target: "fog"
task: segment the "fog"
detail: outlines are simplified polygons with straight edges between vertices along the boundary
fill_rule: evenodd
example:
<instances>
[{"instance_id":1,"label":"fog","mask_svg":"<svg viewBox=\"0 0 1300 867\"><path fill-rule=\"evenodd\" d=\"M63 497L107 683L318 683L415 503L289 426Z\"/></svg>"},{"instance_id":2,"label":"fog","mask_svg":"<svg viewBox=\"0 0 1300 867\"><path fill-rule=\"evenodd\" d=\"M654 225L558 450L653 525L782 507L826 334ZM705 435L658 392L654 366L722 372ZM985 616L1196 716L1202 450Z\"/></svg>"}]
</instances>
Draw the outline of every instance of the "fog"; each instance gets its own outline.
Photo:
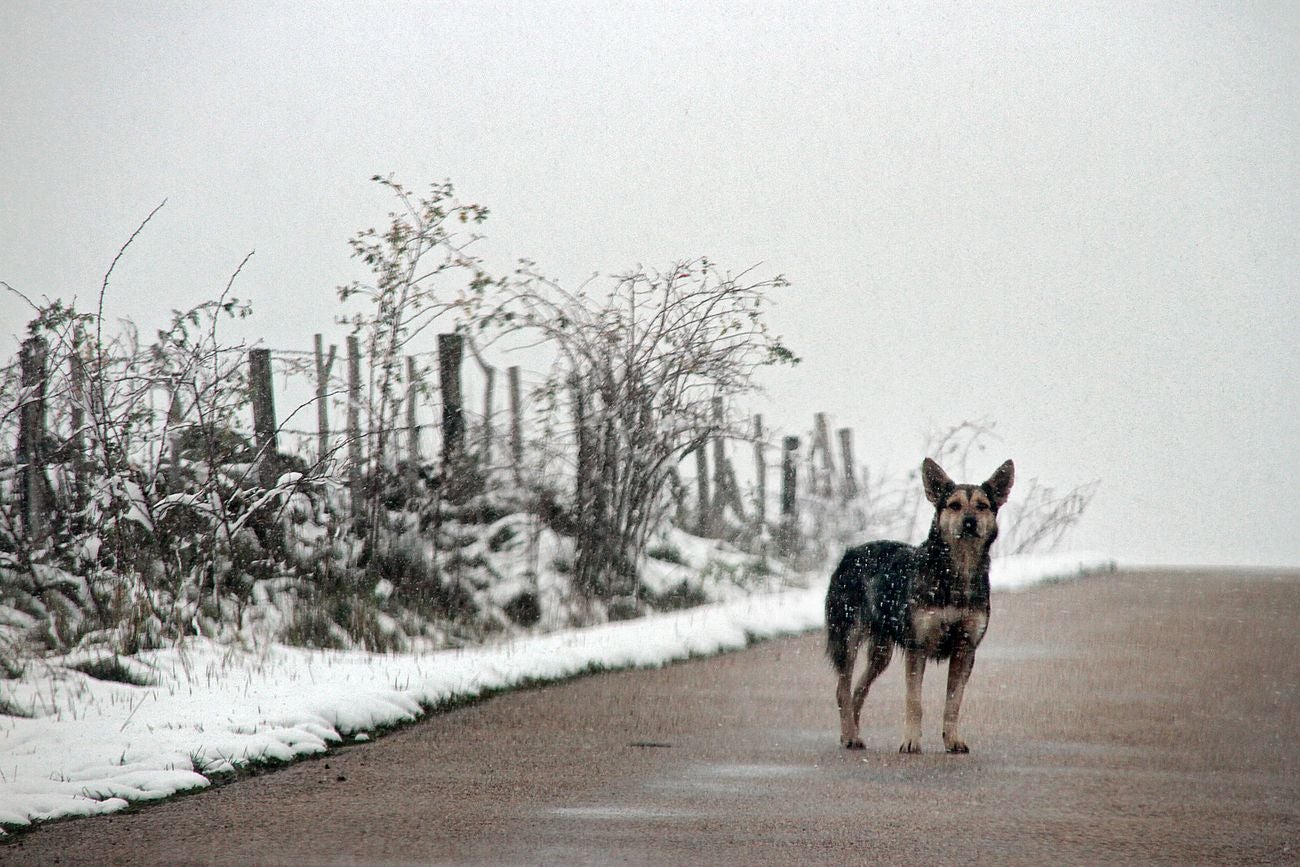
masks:
<instances>
[{"instance_id":1,"label":"fog","mask_svg":"<svg viewBox=\"0 0 1300 867\"><path fill-rule=\"evenodd\" d=\"M492 209L478 251L497 269L525 256L562 281L704 255L732 269L785 275L793 285L777 296L771 323L804 361L766 375L767 396L753 406L777 429L799 435L819 410L854 430L859 461L894 472L919 463L926 431L968 419L994 422L1000 439L972 462L980 478L1011 456L1020 476L1063 487L1100 479L1097 499L1068 543L1136 563L1300 565L1300 535L1284 497L1300 462L1297 267L1300 7L1290 3L1166 4L671 4L476 3L441 4L0 4L0 75L0 279L30 297L75 297L92 308L106 267L146 214L168 201L113 272L105 312L135 319L149 335L167 312L217 295L247 252L256 250L234 287L257 311L240 332L276 348L308 349L315 330L342 337L332 290L357 274L345 241L359 228L382 223L390 203L369 176L391 173L412 187L450 177L463 197ZM12 355L31 309L9 292L0 295L0 350Z\"/></svg>"}]
</instances>

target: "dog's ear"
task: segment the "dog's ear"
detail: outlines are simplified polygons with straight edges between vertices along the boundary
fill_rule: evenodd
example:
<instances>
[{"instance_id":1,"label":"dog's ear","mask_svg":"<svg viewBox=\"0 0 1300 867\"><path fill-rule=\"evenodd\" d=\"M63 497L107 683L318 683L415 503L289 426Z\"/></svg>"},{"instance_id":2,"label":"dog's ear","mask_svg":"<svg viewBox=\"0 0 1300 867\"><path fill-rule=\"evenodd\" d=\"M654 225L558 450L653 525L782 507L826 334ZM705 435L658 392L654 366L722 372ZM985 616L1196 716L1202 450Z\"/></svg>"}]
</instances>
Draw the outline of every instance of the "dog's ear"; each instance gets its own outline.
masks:
<instances>
[{"instance_id":1,"label":"dog's ear","mask_svg":"<svg viewBox=\"0 0 1300 867\"><path fill-rule=\"evenodd\" d=\"M1006 460L981 487L988 493L996 508L1000 508L1007 500L1014 481L1014 463L1010 460Z\"/></svg>"},{"instance_id":2,"label":"dog's ear","mask_svg":"<svg viewBox=\"0 0 1300 867\"><path fill-rule=\"evenodd\" d=\"M927 498L931 504L938 505L956 486L943 469L934 461L928 457L922 462L921 473L924 491Z\"/></svg>"}]
</instances>

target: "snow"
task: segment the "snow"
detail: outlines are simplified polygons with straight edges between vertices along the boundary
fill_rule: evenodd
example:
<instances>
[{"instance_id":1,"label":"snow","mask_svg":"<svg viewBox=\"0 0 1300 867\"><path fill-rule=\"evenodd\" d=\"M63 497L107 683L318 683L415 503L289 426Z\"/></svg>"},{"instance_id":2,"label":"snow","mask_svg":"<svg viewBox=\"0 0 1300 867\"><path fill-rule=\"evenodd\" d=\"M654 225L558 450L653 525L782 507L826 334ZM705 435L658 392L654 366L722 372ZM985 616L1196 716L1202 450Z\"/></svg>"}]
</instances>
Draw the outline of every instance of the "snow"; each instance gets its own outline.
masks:
<instances>
[{"instance_id":1,"label":"snow","mask_svg":"<svg viewBox=\"0 0 1300 867\"><path fill-rule=\"evenodd\" d=\"M86 662L84 655L28 662L21 678L0 681L0 711L30 713L30 718L0 714L0 826L14 827L54 818L100 814L209 785L212 776L255 764L284 762L325 752L334 743L369 740L377 730L414 720L435 707L532 682L556 680L601 668L651 667L686 658L742 648L752 640L815 629L823 623L824 578L809 588L751 595L669 614L515 639L493 646L412 654L309 650L272 644L246 650L199 638L120 661L142 686L99 680L69 666ZM994 560L993 588L1009 590L1114 567L1106 558L1093 555L1038 555Z\"/></svg>"},{"instance_id":2,"label":"snow","mask_svg":"<svg viewBox=\"0 0 1300 867\"><path fill-rule=\"evenodd\" d=\"M1097 553L1050 553L1024 556L1010 556L994 559L991 564L990 577L993 589L1017 590L1038 584L1070 579L1085 574L1101 571L1115 571L1116 565L1113 560Z\"/></svg>"}]
</instances>

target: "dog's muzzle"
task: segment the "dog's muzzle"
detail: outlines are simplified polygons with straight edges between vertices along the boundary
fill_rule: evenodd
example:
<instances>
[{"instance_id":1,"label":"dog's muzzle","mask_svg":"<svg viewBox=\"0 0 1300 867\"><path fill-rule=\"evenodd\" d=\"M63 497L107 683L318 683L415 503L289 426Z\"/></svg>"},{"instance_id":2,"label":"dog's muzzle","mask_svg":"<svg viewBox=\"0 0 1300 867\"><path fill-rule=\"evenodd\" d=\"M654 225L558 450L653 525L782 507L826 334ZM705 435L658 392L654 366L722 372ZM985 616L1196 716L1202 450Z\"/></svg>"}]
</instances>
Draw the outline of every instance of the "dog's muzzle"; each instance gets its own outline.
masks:
<instances>
[{"instance_id":1,"label":"dog's muzzle","mask_svg":"<svg viewBox=\"0 0 1300 867\"><path fill-rule=\"evenodd\" d=\"M963 518L961 525L961 536L964 537L978 535L978 520L973 516L968 516Z\"/></svg>"}]
</instances>

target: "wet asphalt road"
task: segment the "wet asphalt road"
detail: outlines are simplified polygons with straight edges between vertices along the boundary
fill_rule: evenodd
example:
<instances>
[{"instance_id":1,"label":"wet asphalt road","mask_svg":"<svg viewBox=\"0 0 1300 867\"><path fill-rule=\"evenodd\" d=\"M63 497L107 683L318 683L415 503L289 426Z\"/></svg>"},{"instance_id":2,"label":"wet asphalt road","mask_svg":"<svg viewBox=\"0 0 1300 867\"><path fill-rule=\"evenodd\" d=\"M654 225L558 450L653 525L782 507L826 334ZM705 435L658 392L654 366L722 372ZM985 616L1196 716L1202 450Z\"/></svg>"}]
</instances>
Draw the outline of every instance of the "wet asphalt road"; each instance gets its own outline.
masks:
<instances>
[{"instance_id":1,"label":"wet asphalt road","mask_svg":"<svg viewBox=\"0 0 1300 867\"><path fill-rule=\"evenodd\" d=\"M1300 848L1300 573L1163 572L1125 572L995 597L990 631L978 656L962 719L971 755L947 756L939 739L944 669L931 665L925 686L925 755L901 756L902 666L898 659L866 700L863 753L838 748L832 675L816 634L762 644L743 652L652 671L616 673L505 695L291 768L123 815L51 824L0 847L0 864L353 863L579 864L1294 863Z\"/></svg>"}]
</instances>

